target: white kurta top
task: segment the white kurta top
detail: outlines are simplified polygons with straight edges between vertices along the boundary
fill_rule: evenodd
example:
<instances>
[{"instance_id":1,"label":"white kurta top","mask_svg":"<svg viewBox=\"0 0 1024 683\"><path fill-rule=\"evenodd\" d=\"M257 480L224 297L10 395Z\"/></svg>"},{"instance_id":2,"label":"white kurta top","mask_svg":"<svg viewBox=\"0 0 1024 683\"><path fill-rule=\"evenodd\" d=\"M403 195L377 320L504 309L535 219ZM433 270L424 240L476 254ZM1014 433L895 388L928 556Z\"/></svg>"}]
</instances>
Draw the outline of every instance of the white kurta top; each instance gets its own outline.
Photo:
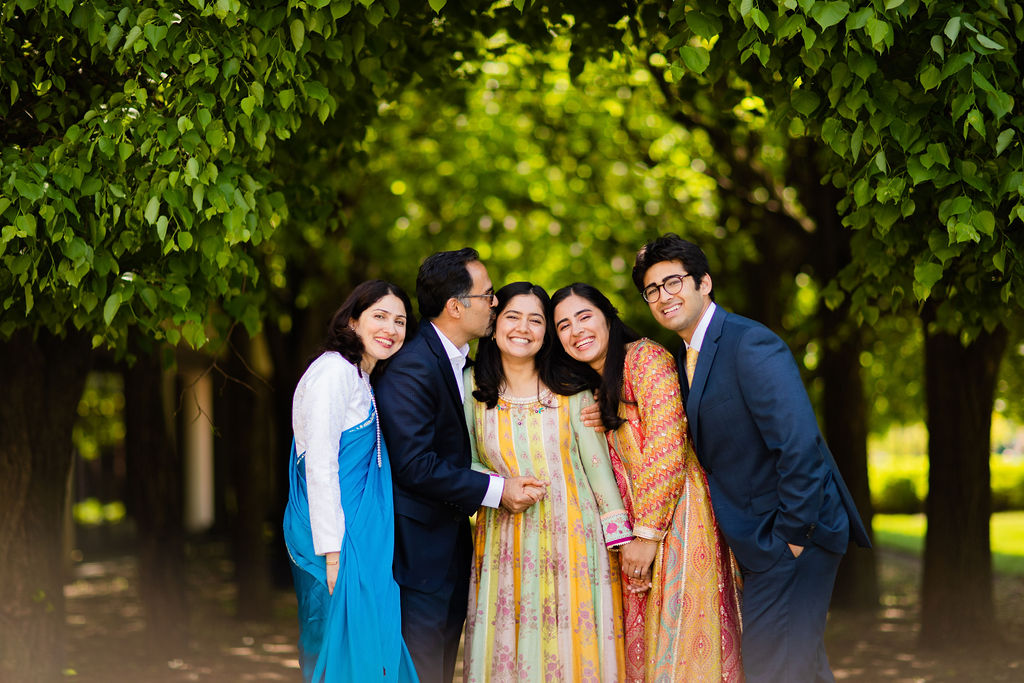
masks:
<instances>
[{"instance_id":1,"label":"white kurta top","mask_svg":"<svg viewBox=\"0 0 1024 683\"><path fill-rule=\"evenodd\" d=\"M304 455L310 522L315 552L319 555L340 550L345 530L345 515L341 503L339 480L339 449L342 432L365 421L370 413L372 402L366 373L361 378L357 368L336 352L326 352L312 362L300 379L293 396L292 423L297 456Z\"/></svg>"}]
</instances>

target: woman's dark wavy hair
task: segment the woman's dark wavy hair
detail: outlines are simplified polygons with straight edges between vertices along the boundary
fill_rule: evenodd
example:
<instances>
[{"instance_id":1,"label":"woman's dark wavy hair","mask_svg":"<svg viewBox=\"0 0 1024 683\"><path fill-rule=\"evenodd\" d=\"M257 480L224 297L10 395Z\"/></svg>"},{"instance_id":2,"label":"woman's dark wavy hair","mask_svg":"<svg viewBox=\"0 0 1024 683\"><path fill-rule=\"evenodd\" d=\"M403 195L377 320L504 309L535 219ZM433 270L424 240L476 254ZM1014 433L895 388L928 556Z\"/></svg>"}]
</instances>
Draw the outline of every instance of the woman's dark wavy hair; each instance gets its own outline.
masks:
<instances>
[{"instance_id":1,"label":"woman's dark wavy hair","mask_svg":"<svg viewBox=\"0 0 1024 683\"><path fill-rule=\"evenodd\" d=\"M550 323L550 316L546 316L546 326L542 346L534 360L539 374L539 381L556 394L569 396L589 388L582 375L571 366L553 363L552 356L559 346ZM476 386L472 395L490 409L496 406L499 392L506 381L500 351L493 335L480 340L474 370L474 381ZM500 316L511 300L518 295L533 295L539 299L546 314L549 309L550 300L544 288L529 282L515 282L504 286L496 292L497 299L496 316Z\"/></svg>"},{"instance_id":2,"label":"woman's dark wavy hair","mask_svg":"<svg viewBox=\"0 0 1024 683\"><path fill-rule=\"evenodd\" d=\"M386 295L391 294L396 296L402 301L406 314L406 344L415 335L417 324L410 299L400 287L389 282L381 280L368 280L356 286L333 316L328 326L326 337L313 359L325 352L336 351L359 369L364 350L362 342L350 325L351 319L358 319L361 314ZM376 363L370 378L375 379L383 371L387 364L387 359Z\"/></svg>"},{"instance_id":3,"label":"woman's dark wavy hair","mask_svg":"<svg viewBox=\"0 0 1024 683\"><path fill-rule=\"evenodd\" d=\"M576 295L588 300L604 315L609 327L608 346L603 371L600 375L587 364L572 358L559 343L553 359L555 366L566 366L568 372L582 376L590 388L595 391L603 425L608 430L615 430L625 422L618 414L619 403L625 400L621 395L626 349L626 345L639 339L639 335L622 321L616 308L601 291L589 284L577 282L561 288L551 298L549 313L549 325L554 331L554 308L569 296Z\"/></svg>"}]
</instances>

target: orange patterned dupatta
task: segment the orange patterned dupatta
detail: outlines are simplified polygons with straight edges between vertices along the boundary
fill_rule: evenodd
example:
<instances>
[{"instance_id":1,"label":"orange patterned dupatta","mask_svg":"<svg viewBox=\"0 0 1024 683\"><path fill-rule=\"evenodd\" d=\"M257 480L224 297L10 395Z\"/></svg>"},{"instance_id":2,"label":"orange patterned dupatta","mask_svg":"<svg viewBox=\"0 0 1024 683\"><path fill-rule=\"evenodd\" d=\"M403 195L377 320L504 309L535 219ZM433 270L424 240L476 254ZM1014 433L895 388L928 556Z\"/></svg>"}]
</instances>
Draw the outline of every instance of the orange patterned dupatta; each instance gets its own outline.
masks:
<instances>
[{"instance_id":1,"label":"orange patterned dupatta","mask_svg":"<svg viewBox=\"0 0 1024 683\"><path fill-rule=\"evenodd\" d=\"M712 511L705 473L699 464L689 438L674 358L666 349L647 339L641 339L627 348L623 382L623 399L618 414L628 421L607 436L616 478L636 536L662 541L654 561L651 591L637 595L624 590L625 644L628 681L741 681L739 593L730 552L720 533Z\"/></svg>"}]
</instances>

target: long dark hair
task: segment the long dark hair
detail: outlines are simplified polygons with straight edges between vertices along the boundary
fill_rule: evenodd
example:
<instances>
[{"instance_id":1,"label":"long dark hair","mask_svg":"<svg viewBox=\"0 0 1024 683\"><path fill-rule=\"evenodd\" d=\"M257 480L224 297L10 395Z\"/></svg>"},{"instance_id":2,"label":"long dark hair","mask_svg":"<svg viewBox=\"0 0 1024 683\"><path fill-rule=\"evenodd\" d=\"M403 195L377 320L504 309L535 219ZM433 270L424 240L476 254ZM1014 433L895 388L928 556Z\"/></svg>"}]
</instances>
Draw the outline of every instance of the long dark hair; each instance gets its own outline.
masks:
<instances>
[{"instance_id":1,"label":"long dark hair","mask_svg":"<svg viewBox=\"0 0 1024 683\"><path fill-rule=\"evenodd\" d=\"M549 327L554 328L554 309L560 302L573 295L580 296L595 306L604 316L609 327L608 344L603 371L600 375L588 365L571 357L559 342L557 352L553 355L554 365L566 365L569 372L580 375L587 381L589 387L595 391L603 425L608 430L615 430L626 421L618 415L619 403L625 400L622 396L622 387L626 350L626 345L639 339L639 335L622 321L616 308L601 291L589 284L577 282L561 288L552 295L549 310Z\"/></svg>"},{"instance_id":2,"label":"long dark hair","mask_svg":"<svg viewBox=\"0 0 1024 683\"><path fill-rule=\"evenodd\" d=\"M552 356L559 346L550 321L550 316L546 316L546 324L542 346L534 359L540 382L553 392L562 395L571 395L589 388L582 375L569 365L552 363ZM490 409L496 406L500 389L506 380L498 346L493 335L481 339L478 346L476 361L474 365L474 381L476 386L472 395ZM528 282L515 282L504 286L495 293L498 300L495 316L500 316L513 297L521 295L533 295L539 299L546 314L549 309L550 300L545 290L538 285Z\"/></svg>"},{"instance_id":3,"label":"long dark hair","mask_svg":"<svg viewBox=\"0 0 1024 683\"><path fill-rule=\"evenodd\" d=\"M406 343L413 337L417 329L417 325L410 300L403 290L395 284L381 280L368 280L356 286L333 316L328 326L326 337L313 358L330 351L337 352L361 371L360 366L364 350L362 342L356 333L350 326L351 320L359 318L362 313L382 298L390 294L397 296L402 302L406 312ZM384 360L376 363L370 378L376 378L382 372L388 361Z\"/></svg>"}]
</instances>

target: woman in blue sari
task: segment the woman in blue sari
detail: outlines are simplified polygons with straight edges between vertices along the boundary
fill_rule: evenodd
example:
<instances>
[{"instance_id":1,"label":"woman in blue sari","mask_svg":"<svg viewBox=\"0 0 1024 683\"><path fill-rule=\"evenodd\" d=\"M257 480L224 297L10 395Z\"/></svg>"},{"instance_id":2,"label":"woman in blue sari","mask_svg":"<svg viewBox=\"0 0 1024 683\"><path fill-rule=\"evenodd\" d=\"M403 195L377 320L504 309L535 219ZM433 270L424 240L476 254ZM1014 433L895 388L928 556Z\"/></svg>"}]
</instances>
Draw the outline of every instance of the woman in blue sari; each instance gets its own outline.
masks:
<instances>
[{"instance_id":1,"label":"woman in blue sari","mask_svg":"<svg viewBox=\"0 0 1024 683\"><path fill-rule=\"evenodd\" d=\"M359 284L333 317L324 344L299 381L293 399L293 443L290 459L290 495L284 518L284 532L298 600L300 665L306 683L331 683L373 681L418 681L413 664L402 637L399 589L392 575L394 540L393 496L390 466L378 422L371 380L414 330L411 304L403 291L390 283L374 280Z\"/></svg>"}]
</instances>

